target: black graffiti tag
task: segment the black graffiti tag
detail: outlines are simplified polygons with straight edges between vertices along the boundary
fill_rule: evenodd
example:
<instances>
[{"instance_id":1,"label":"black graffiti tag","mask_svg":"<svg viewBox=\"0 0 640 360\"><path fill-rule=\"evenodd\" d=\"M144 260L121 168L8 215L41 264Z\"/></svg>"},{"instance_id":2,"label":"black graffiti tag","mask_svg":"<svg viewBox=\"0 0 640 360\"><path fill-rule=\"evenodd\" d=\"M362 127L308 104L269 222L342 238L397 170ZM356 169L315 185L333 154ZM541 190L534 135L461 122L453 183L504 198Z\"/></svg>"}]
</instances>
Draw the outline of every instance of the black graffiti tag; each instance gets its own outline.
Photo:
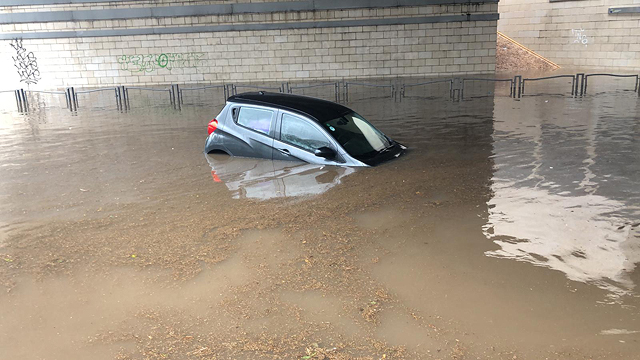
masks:
<instances>
[{"instance_id":1,"label":"black graffiti tag","mask_svg":"<svg viewBox=\"0 0 640 360\"><path fill-rule=\"evenodd\" d=\"M22 43L22 39L13 39L10 44L16 51L16 56L12 57L16 68L21 79L20 81L29 84L36 84L40 79L40 72L38 68L37 60L33 52L27 52Z\"/></svg>"}]
</instances>

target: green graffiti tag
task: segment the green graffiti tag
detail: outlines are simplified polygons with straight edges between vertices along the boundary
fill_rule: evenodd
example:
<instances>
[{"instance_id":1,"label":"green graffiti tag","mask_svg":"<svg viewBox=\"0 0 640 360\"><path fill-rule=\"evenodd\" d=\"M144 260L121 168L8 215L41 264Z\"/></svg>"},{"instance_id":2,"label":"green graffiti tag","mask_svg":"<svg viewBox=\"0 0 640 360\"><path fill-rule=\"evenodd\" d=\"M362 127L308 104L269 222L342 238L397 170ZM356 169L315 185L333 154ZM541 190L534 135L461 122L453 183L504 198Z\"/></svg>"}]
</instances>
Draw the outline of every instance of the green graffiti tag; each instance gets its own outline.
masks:
<instances>
[{"instance_id":1,"label":"green graffiti tag","mask_svg":"<svg viewBox=\"0 0 640 360\"><path fill-rule=\"evenodd\" d=\"M169 62L168 56L166 54L162 54L158 57L157 61L158 65L163 68L166 68Z\"/></svg>"},{"instance_id":2,"label":"green graffiti tag","mask_svg":"<svg viewBox=\"0 0 640 360\"><path fill-rule=\"evenodd\" d=\"M181 68L193 68L206 66L207 64L204 53L189 52L191 53L169 53L138 55L123 55L116 58L121 70L127 70L133 73L141 72L150 73L160 68L169 70Z\"/></svg>"}]
</instances>

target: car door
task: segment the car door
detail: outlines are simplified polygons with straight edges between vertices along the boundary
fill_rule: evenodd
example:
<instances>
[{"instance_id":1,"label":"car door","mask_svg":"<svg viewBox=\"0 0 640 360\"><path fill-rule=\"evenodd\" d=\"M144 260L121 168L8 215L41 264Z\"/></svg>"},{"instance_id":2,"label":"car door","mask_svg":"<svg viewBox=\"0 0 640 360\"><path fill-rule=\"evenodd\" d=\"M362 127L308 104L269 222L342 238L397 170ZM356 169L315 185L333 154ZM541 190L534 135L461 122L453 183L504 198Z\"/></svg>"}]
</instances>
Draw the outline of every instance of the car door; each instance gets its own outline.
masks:
<instances>
[{"instance_id":1,"label":"car door","mask_svg":"<svg viewBox=\"0 0 640 360\"><path fill-rule=\"evenodd\" d=\"M279 115L278 128L274 141L273 152L273 160L297 160L317 164L337 165L343 163L342 157L339 153L336 145L331 139L317 123L296 114L281 110ZM314 151L321 147L327 147L333 150L337 154L334 159L326 159L315 155Z\"/></svg>"},{"instance_id":2,"label":"car door","mask_svg":"<svg viewBox=\"0 0 640 360\"><path fill-rule=\"evenodd\" d=\"M229 131L230 138L225 139L224 144L231 154L235 156L264 158L271 159L272 155L273 138L276 130L275 126L277 110L271 108L244 104L237 104L231 108L231 115L233 122L233 131Z\"/></svg>"}]
</instances>

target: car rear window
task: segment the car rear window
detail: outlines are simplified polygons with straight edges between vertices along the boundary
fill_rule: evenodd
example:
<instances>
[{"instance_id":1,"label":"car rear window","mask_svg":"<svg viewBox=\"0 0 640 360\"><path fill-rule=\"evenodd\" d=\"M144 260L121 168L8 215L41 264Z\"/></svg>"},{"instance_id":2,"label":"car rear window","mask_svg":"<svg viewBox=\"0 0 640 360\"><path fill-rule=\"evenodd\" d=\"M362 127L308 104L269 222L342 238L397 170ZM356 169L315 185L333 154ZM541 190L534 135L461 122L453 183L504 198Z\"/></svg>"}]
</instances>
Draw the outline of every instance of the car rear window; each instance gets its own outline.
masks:
<instances>
[{"instance_id":1,"label":"car rear window","mask_svg":"<svg viewBox=\"0 0 640 360\"><path fill-rule=\"evenodd\" d=\"M241 107L237 116L237 122L238 124L248 128L268 135L270 132L273 116L273 111L262 109L247 107Z\"/></svg>"}]
</instances>

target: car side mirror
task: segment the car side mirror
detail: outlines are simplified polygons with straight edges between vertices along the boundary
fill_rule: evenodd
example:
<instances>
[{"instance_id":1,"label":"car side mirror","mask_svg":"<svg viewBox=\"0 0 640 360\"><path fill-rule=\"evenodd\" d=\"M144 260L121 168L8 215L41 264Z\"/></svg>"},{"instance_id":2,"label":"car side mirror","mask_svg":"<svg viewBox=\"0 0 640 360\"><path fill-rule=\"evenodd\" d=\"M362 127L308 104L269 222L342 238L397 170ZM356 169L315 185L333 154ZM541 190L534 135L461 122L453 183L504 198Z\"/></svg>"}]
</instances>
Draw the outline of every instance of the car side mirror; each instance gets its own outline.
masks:
<instances>
[{"instance_id":1,"label":"car side mirror","mask_svg":"<svg viewBox=\"0 0 640 360\"><path fill-rule=\"evenodd\" d=\"M328 147L324 146L317 149L314 151L315 156L324 158L330 160L334 159L336 156L336 154L334 150Z\"/></svg>"}]
</instances>

